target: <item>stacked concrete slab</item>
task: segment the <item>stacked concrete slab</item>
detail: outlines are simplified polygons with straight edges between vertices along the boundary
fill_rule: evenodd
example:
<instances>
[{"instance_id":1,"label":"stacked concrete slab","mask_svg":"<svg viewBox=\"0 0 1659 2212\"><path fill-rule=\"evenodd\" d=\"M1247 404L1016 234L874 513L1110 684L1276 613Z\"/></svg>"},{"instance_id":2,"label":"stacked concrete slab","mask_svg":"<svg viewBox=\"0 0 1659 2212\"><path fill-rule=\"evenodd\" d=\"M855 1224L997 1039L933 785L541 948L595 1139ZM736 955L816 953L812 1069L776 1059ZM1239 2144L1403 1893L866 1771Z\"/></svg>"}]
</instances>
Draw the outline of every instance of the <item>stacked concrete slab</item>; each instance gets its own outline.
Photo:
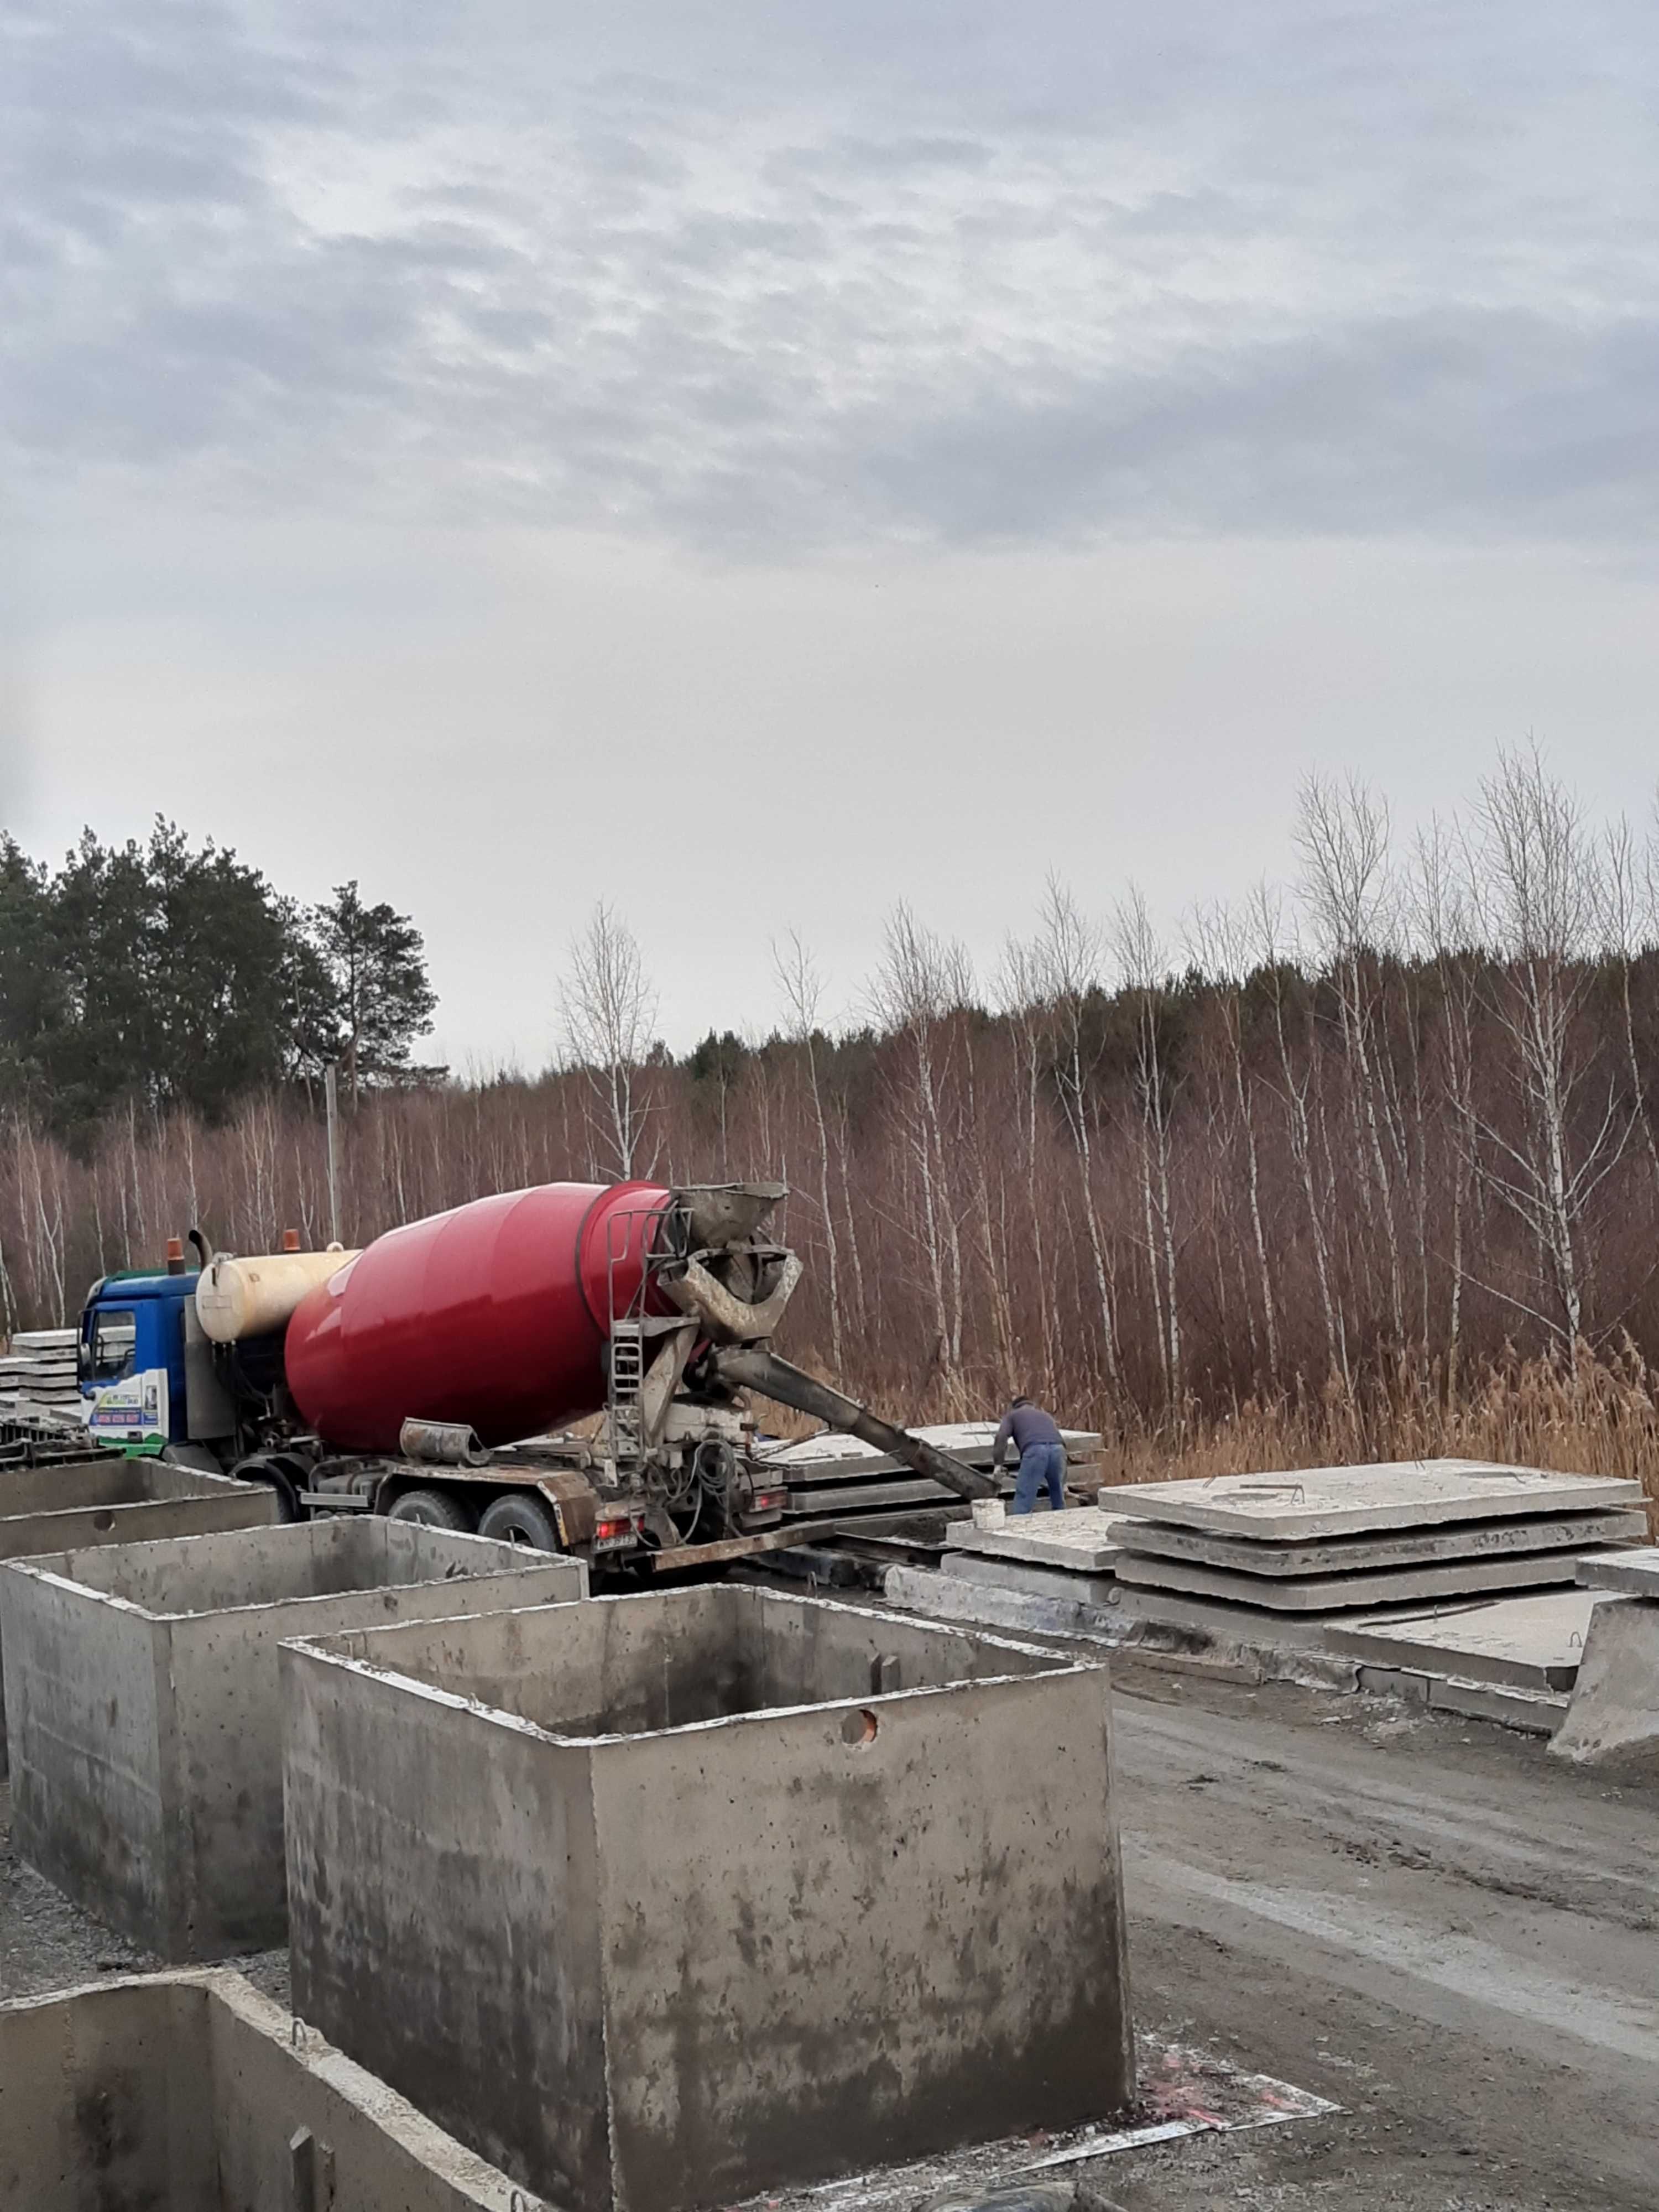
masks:
<instances>
[{"instance_id":1,"label":"stacked concrete slab","mask_svg":"<svg viewBox=\"0 0 1659 2212\"><path fill-rule=\"evenodd\" d=\"M278 1511L275 1493L268 1487L171 1466L154 1458L130 1459L106 1452L97 1458L45 1468L0 1470L0 1561L79 1549L270 1525ZM0 1774L6 1771L6 1735L3 1698L0 1695ZM0 1668L3 1668L3 1637L0 1635Z\"/></svg>"},{"instance_id":2,"label":"stacked concrete slab","mask_svg":"<svg viewBox=\"0 0 1659 2212\"><path fill-rule=\"evenodd\" d=\"M580 2212L677 2212L1036 2126L1061 2127L1122 2107L1133 2094L1133 2061L1104 1670L1023 1645L812 1599L717 1587L336 1635L284 1647L289 1884L295 2005L302 2016L508 2172Z\"/></svg>"},{"instance_id":3,"label":"stacked concrete slab","mask_svg":"<svg viewBox=\"0 0 1659 2212\"><path fill-rule=\"evenodd\" d=\"M931 1479L919 1477L902 1463L860 1439L836 1432L825 1432L803 1440L767 1447L763 1455L768 1466L777 1470L786 1488L786 1518L812 1518L955 1504L955 1494ZM981 1471L989 1471L997 1422L936 1424L914 1432ZM1102 1446L1100 1433L1063 1430L1070 1481L1081 1481L1094 1473ZM1010 1471L1002 1487L1012 1492L1014 1480Z\"/></svg>"},{"instance_id":4,"label":"stacked concrete slab","mask_svg":"<svg viewBox=\"0 0 1659 2212\"><path fill-rule=\"evenodd\" d=\"M522 2191L315 2036L295 2032L289 2017L235 1975L223 1972L123 1980L0 2006L0 2203L23 2212L115 2212L115 2208L167 2208L167 2212L537 2212Z\"/></svg>"},{"instance_id":5,"label":"stacked concrete slab","mask_svg":"<svg viewBox=\"0 0 1659 2212\"><path fill-rule=\"evenodd\" d=\"M1510 1591L1572 1587L1582 1553L1631 1542L1645 1529L1639 1485L1479 1462L1445 1459L1178 1481L1102 1490L1100 1504L1124 1514L1115 1570L1129 1612L1189 1616L1206 1606L1265 1614L1331 1617L1477 1599Z\"/></svg>"},{"instance_id":6,"label":"stacked concrete slab","mask_svg":"<svg viewBox=\"0 0 1659 2212\"><path fill-rule=\"evenodd\" d=\"M947 1532L939 1573L903 1565L885 1577L888 1599L934 1617L1146 1646L1201 1647L1259 1670L1340 1680L1548 1734L1562 1717L1588 1638L1596 1594L1573 1587L1583 1559L1616 1565L1646 1533L1638 1486L1479 1462L1437 1461L1248 1475L1102 1489L1099 1510L1009 1520L995 1529L959 1523Z\"/></svg>"},{"instance_id":7,"label":"stacked concrete slab","mask_svg":"<svg viewBox=\"0 0 1659 2212\"><path fill-rule=\"evenodd\" d=\"M82 1405L77 1380L76 1332L72 1328L15 1333L7 1354L0 1357L0 1414L67 1427L81 1426Z\"/></svg>"},{"instance_id":8,"label":"stacked concrete slab","mask_svg":"<svg viewBox=\"0 0 1659 2212\"><path fill-rule=\"evenodd\" d=\"M1601 1598L1593 1613L1567 1714L1550 1747L1553 1753L1579 1765L1633 1770L1649 1775L1659 1773L1659 1547L1645 1547L1615 1556L1587 1558L1579 1563L1580 1580Z\"/></svg>"},{"instance_id":9,"label":"stacked concrete slab","mask_svg":"<svg viewBox=\"0 0 1659 2212\"><path fill-rule=\"evenodd\" d=\"M954 1523L946 1530L941 1568L946 1574L984 1586L1087 1604L1103 1605L1112 1602L1123 1516L1093 1506L1015 1516L989 1527L969 1520Z\"/></svg>"},{"instance_id":10,"label":"stacked concrete slab","mask_svg":"<svg viewBox=\"0 0 1659 2212\"><path fill-rule=\"evenodd\" d=\"M284 1638L392 1620L453 1616L581 1596L586 1571L580 1564L465 1535L365 1516L45 1555L0 1565L0 1647L3 1647L14 1841L20 1856L94 1916L173 1961L208 1960L280 1942L286 1929L277 1646Z\"/></svg>"}]
</instances>

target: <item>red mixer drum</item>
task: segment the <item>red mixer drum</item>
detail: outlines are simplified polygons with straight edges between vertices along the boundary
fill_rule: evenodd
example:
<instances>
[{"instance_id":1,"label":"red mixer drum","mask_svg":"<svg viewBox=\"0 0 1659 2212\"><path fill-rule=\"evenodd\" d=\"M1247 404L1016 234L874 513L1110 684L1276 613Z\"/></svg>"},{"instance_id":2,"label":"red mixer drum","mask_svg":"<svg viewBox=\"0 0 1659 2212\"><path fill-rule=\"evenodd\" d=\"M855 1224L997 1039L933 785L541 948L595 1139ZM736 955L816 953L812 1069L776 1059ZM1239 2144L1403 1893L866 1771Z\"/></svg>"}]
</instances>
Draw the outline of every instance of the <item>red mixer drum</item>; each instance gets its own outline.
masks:
<instances>
[{"instance_id":1,"label":"red mixer drum","mask_svg":"<svg viewBox=\"0 0 1659 2212\"><path fill-rule=\"evenodd\" d=\"M614 1185L552 1184L491 1196L387 1232L306 1296L289 1322L283 1356L289 1389L307 1421L327 1443L342 1449L395 1452L405 1418L467 1424L488 1446L513 1443L596 1411L605 1401L601 1352L611 1313L624 1314L638 1296L656 1226L672 1200L670 1190L648 1182Z\"/></svg>"}]
</instances>

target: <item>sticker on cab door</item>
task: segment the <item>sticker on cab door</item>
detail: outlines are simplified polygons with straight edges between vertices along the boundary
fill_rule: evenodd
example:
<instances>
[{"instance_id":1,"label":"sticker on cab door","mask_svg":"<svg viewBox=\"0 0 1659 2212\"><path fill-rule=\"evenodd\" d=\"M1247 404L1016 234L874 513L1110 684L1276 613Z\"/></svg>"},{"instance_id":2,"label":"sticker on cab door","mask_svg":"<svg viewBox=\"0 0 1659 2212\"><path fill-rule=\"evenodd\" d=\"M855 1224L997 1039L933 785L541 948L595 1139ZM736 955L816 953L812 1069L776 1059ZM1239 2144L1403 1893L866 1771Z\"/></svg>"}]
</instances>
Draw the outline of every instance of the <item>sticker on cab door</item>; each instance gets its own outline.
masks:
<instances>
[{"instance_id":1,"label":"sticker on cab door","mask_svg":"<svg viewBox=\"0 0 1659 2212\"><path fill-rule=\"evenodd\" d=\"M166 1369L144 1370L96 1389L88 1403L87 1427L100 1437L137 1441L166 1437L168 1434L168 1379Z\"/></svg>"}]
</instances>

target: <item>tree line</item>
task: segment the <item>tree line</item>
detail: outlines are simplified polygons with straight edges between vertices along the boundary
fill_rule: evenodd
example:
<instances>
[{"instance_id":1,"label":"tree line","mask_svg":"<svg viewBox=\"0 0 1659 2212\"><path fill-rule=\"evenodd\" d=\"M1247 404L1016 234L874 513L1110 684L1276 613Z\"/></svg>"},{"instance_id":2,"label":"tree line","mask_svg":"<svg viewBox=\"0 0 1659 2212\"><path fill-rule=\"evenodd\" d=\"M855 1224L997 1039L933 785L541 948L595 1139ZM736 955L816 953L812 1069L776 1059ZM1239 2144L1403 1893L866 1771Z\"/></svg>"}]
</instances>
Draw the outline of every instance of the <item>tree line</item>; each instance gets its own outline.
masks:
<instances>
[{"instance_id":1,"label":"tree line","mask_svg":"<svg viewBox=\"0 0 1659 2212\"><path fill-rule=\"evenodd\" d=\"M854 1020L830 1024L810 947L780 943L774 1016L763 1034L716 1033L678 1059L657 1042L655 994L625 918L601 906L568 952L561 1003L562 1056L540 1076L377 1088L348 1121L342 1169L343 1224L353 1241L483 1192L547 1179L783 1177L792 1190L781 1229L809 1263L787 1323L790 1352L917 1416L982 1410L1014 1383L1108 1429L1131 1417L1169 1430L1267 1403L1349 1402L1399 1382L1449 1404L1480 1390L1505 1362L1537 1357L1568 1376L1600 1359L1615 1406L1620 1359L1659 1352L1659 1142L1652 1108L1659 1031L1659 870L1633 832L1592 823L1535 756L1504 759L1463 814L1401 846L1382 798L1358 783L1310 782L1299 806L1296 882L1194 913L1167 944L1132 889L1093 910L1059 881L990 976L901 905ZM190 1098L130 1100L79 1152L17 1109L0 1154L0 1306L37 1321L70 1312L91 1274L159 1251L161 1237L193 1218L230 1249L260 1249L290 1225L311 1243L327 1234L326 1165L319 1123L291 1079L250 1086L216 1123Z\"/></svg>"},{"instance_id":2,"label":"tree line","mask_svg":"<svg viewBox=\"0 0 1659 2212\"><path fill-rule=\"evenodd\" d=\"M434 1005L419 931L388 903L366 902L356 880L337 887L327 902L311 907L277 891L260 873L210 841L196 848L177 826L158 817L147 842L103 845L89 829L57 870L30 859L10 836L0 837L0 1102L47 1134L83 1149L110 1115L131 1109L155 1127L182 1111L214 1123L248 1096L266 1089L309 1090L336 1063L352 1092L411 1079L415 1042L429 1031Z\"/></svg>"}]
</instances>

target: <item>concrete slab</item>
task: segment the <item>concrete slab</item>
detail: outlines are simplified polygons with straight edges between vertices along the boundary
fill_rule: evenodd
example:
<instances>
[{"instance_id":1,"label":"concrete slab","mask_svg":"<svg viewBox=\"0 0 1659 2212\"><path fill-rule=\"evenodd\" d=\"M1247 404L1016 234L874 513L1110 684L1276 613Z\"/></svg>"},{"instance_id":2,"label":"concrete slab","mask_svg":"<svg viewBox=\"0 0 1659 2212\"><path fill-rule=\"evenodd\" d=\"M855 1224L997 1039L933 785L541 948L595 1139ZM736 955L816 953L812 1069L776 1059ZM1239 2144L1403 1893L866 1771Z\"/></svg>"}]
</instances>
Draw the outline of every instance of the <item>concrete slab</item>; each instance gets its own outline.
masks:
<instances>
[{"instance_id":1,"label":"concrete slab","mask_svg":"<svg viewBox=\"0 0 1659 2212\"><path fill-rule=\"evenodd\" d=\"M1659 1607L1640 1597L1607 1595L1596 1601L1567 1714L1551 1747L1553 1753L1577 1765L1659 1774Z\"/></svg>"},{"instance_id":2,"label":"concrete slab","mask_svg":"<svg viewBox=\"0 0 1659 2212\"><path fill-rule=\"evenodd\" d=\"M1131 2100L1133 2065L1105 1670L1066 1655L881 1612L733 1585L708 1587L311 1640L285 1647L286 1785L295 2008L477 2148L577 2212L678 2212L1012 2130L1068 2126Z\"/></svg>"},{"instance_id":3,"label":"concrete slab","mask_svg":"<svg viewBox=\"0 0 1659 2212\"><path fill-rule=\"evenodd\" d=\"M1076 1601L1103 1607L1115 1601L1117 1588L1115 1577L1110 1574L1084 1574L1060 1568L1029 1565L1020 1560L982 1556L975 1553L945 1551L940 1561L940 1574L993 1586L1026 1592L1065 1601Z\"/></svg>"},{"instance_id":4,"label":"concrete slab","mask_svg":"<svg viewBox=\"0 0 1659 2212\"><path fill-rule=\"evenodd\" d=\"M1131 1584L1119 1578L1115 1584L1117 1601L1110 1616L1120 1636L1152 1626L1206 1638L1214 1642L1257 1650L1322 1653L1328 1650L1328 1635L1333 1623L1362 1622L1377 1616L1365 1613L1336 1615L1275 1613L1256 1606ZM1420 1607L1401 1607L1401 1613L1419 1611Z\"/></svg>"},{"instance_id":5,"label":"concrete slab","mask_svg":"<svg viewBox=\"0 0 1659 2212\"><path fill-rule=\"evenodd\" d=\"M1326 1632L1329 1650L1377 1663L1413 1667L1425 1672L1551 1692L1570 1690L1577 1678L1597 1598L1592 1592L1572 1589L1375 1622L1334 1624Z\"/></svg>"},{"instance_id":6,"label":"concrete slab","mask_svg":"<svg viewBox=\"0 0 1659 2212\"><path fill-rule=\"evenodd\" d=\"M984 1557L1054 1567L1094 1576L1110 1571L1118 1553L1120 1528L1126 1516L1094 1507L1017 1516L996 1529L981 1529L969 1521L952 1524L945 1534L945 1549L976 1553Z\"/></svg>"},{"instance_id":7,"label":"concrete slab","mask_svg":"<svg viewBox=\"0 0 1659 2212\"><path fill-rule=\"evenodd\" d=\"M1012 1632L1101 1641L1116 1641L1117 1619L1090 1602L1042 1596L921 1568L899 1565L886 1570L882 1589L887 1602L938 1620L983 1626Z\"/></svg>"},{"instance_id":8,"label":"concrete slab","mask_svg":"<svg viewBox=\"0 0 1659 2212\"><path fill-rule=\"evenodd\" d=\"M816 1519L854 1512L859 1514L957 1504L957 1494L931 1478L911 1476L903 1479L826 1486L791 1483L783 1512L787 1519Z\"/></svg>"},{"instance_id":9,"label":"concrete slab","mask_svg":"<svg viewBox=\"0 0 1659 2212\"><path fill-rule=\"evenodd\" d=\"M1240 1574L1125 1549L1117 1562L1116 1578L1124 1584L1166 1589L1256 1607L1274 1613L1349 1613L1377 1606L1400 1606L1439 1598L1455 1601L1480 1592L1574 1585L1578 1555L1567 1552L1518 1554L1366 1572L1303 1577Z\"/></svg>"},{"instance_id":10,"label":"concrete slab","mask_svg":"<svg viewBox=\"0 0 1659 2212\"><path fill-rule=\"evenodd\" d=\"M1586 1557L1579 1562L1578 1580L1583 1586L1659 1601L1659 1547L1648 1547L1614 1553Z\"/></svg>"},{"instance_id":11,"label":"concrete slab","mask_svg":"<svg viewBox=\"0 0 1659 2212\"><path fill-rule=\"evenodd\" d=\"M765 1446L762 1456L781 1474L787 1488L786 1518L806 1518L957 1503L957 1494L942 1483L915 1475L902 1463L859 1438L826 1431L809 1438ZM988 1471L997 1423L933 1424L918 1428L915 1433L981 1469ZM1097 1479L1102 1439L1098 1432L1062 1431L1072 1480L1082 1484ZM1003 1493L1012 1495L1014 1472L1005 1467L1000 1483Z\"/></svg>"},{"instance_id":12,"label":"concrete slab","mask_svg":"<svg viewBox=\"0 0 1659 2212\"><path fill-rule=\"evenodd\" d=\"M583 1595L587 1581L581 1564L465 1535L366 1516L66 1553L0 1565L0 1638L3 1638L15 1846L22 1858L97 1917L173 1961L219 1958L281 1942L286 1929L277 1645L284 1637L401 1619L444 1617Z\"/></svg>"},{"instance_id":13,"label":"concrete slab","mask_svg":"<svg viewBox=\"0 0 1659 2212\"><path fill-rule=\"evenodd\" d=\"M1553 1738L1568 1709L1567 1695L1522 1688L1518 1686L1477 1681L1458 1677L1427 1677L1428 1703L1431 1710L1491 1722L1531 1735Z\"/></svg>"},{"instance_id":14,"label":"concrete slab","mask_svg":"<svg viewBox=\"0 0 1659 2212\"><path fill-rule=\"evenodd\" d=\"M277 1499L268 1486L250 1484L172 1466L156 1458L129 1458L107 1451L94 1458L39 1468L0 1470L0 1561L69 1550L270 1525L276 1518ZM0 1776L8 1769L3 1698L0 1695Z\"/></svg>"},{"instance_id":15,"label":"concrete slab","mask_svg":"<svg viewBox=\"0 0 1659 2212\"><path fill-rule=\"evenodd\" d=\"M1646 1533L1645 1514L1612 1510L1583 1514L1541 1515L1510 1521L1473 1521L1427 1528L1287 1542L1232 1536L1123 1516L1120 1542L1134 1551L1255 1575L1297 1577L1395 1568L1541 1551L1588 1550L1607 1544L1639 1543Z\"/></svg>"},{"instance_id":16,"label":"concrete slab","mask_svg":"<svg viewBox=\"0 0 1659 2212\"><path fill-rule=\"evenodd\" d=\"M1641 1508L1644 1495L1638 1483L1461 1460L1445 1459L1301 1470L1104 1487L1097 1495L1101 1508L1148 1520L1271 1540L1294 1540L1482 1519L1513 1519L1528 1513Z\"/></svg>"},{"instance_id":17,"label":"concrete slab","mask_svg":"<svg viewBox=\"0 0 1659 2212\"><path fill-rule=\"evenodd\" d=\"M0 2003L0 2203L22 2212L537 2212L526 2193L234 1974L223 1972L112 1980L42 1998Z\"/></svg>"},{"instance_id":18,"label":"concrete slab","mask_svg":"<svg viewBox=\"0 0 1659 2212\"><path fill-rule=\"evenodd\" d=\"M902 1463L861 1439L840 1432L826 1431L808 1438L765 1444L761 1455L767 1462L808 1480L834 1480L837 1473L862 1476L902 1470ZM988 1466L998 1422L933 1424L915 1429L915 1435L976 1465ZM1098 1455L1103 1443L1101 1433L1060 1429L1069 1462L1084 1462Z\"/></svg>"}]
</instances>

